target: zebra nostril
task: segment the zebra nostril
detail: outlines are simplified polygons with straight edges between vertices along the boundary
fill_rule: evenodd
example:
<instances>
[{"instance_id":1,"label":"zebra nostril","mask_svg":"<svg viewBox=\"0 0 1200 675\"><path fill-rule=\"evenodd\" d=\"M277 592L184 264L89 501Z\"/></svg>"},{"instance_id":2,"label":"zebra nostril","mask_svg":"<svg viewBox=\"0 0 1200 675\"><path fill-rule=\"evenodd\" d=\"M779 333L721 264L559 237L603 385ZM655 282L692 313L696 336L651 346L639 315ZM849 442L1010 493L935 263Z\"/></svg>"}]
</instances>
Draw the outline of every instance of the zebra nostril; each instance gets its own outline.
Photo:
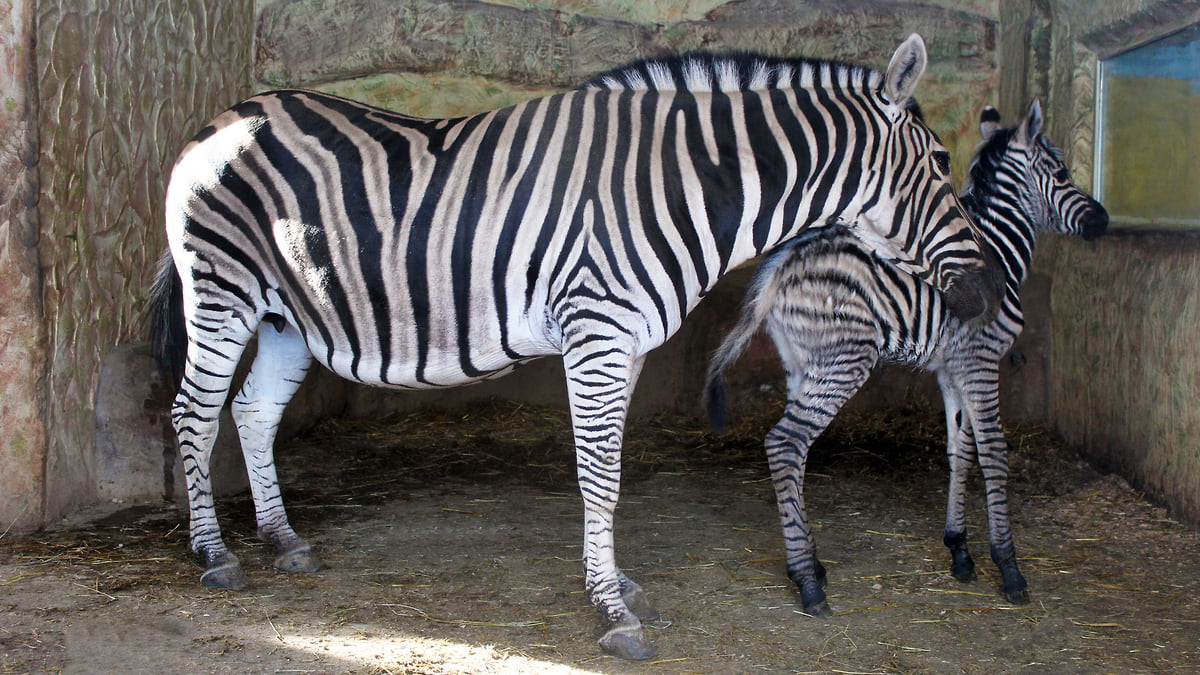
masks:
<instances>
[{"instance_id":1,"label":"zebra nostril","mask_svg":"<svg viewBox=\"0 0 1200 675\"><path fill-rule=\"evenodd\" d=\"M1101 206L1097 204L1095 209L1088 212L1084 219L1082 237L1086 240L1094 239L1102 235L1106 230L1109 223L1109 216L1106 210Z\"/></svg>"}]
</instances>

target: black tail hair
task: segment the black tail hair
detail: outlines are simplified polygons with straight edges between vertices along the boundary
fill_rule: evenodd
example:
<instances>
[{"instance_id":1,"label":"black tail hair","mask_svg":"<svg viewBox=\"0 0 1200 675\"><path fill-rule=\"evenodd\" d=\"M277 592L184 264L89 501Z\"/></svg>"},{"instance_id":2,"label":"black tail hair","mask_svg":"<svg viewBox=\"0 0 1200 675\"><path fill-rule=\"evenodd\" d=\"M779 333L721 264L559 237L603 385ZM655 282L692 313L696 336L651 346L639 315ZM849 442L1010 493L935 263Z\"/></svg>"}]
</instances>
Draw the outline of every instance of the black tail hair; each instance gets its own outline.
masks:
<instances>
[{"instance_id":1,"label":"black tail hair","mask_svg":"<svg viewBox=\"0 0 1200 675\"><path fill-rule=\"evenodd\" d=\"M152 287L145 317L149 327L152 354L162 368L168 372L176 392L182 383L187 346L186 329L183 312L182 288L179 276L171 254L168 250L160 259Z\"/></svg>"},{"instance_id":2,"label":"black tail hair","mask_svg":"<svg viewBox=\"0 0 1200 675\"><path fill-rule=\"evenodd\" d=\"M710 425L716 432L723 432L727 422L727 402L726 391L723 373L710 377L704 392L703 404L706 409Z\"/></svg>"}]
</instances>

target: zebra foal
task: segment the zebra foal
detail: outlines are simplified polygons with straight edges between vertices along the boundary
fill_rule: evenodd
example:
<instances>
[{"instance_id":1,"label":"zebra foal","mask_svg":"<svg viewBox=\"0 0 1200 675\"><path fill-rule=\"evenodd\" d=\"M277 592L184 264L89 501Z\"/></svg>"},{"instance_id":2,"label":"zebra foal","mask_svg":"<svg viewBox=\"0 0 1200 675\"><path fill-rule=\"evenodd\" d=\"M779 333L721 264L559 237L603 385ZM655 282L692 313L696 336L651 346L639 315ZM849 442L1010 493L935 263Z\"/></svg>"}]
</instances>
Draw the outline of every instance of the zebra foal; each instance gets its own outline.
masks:
<instances>
[{"instance_id":1,"label":"zebra foal","mask_svg":"<svg viewBox=\"0 0 1200 675\"><path fill-rule=\"evenodd\" d=\"M788 574L798 588L807 614L831 614L823 589L826 573L816 556L803 501L803 477L809 447L845 403L867 381L871 370L879 361L905 364L936 373L945 404L951 474L944 540L952 555L952 576L964 582L975 578L974 564L967 550L964 519L965 485L970 466L978 460L985 482L992 559L1001 570L1004 597L1017 604L1029 601L1026 582L1018 568L1006 501L1007 449L999 415L998 364L1024 326L1018 291L1032 262L1036 232L1056 232L1092 238L1104 232L1109 217L1101 205L1073 184L1058 149L1042 134L1043 118L1040 104L1034 100L1025 119L1014 128L1001 128L999 114L987 107L980 118L984 141L971 165L962 203L976 222L984 242L1002 261L1006 287L997 319L979 329L954 318L937 290L881 260L842 228L809 231L776 250L762 264L747 293L739 321L712 356L706 387L706 404L715 427L724 426L724 375L761 325L773 340L787 373L788 399L783 417L766 437L765 446L783 527Z\"/></svg>"},{"instance_id":2,"label":"zebra foal","mask_svg":"<svg viewBox=\"0 0 1200 675\"><path fill-rule=\"evenodd\" d=\"M282 412L314 361L353 382L400 389L456 386L503 375L525 361L557 353L564 360L584 517L585 588L607 626L601 648L625 658L646 659L656 654L638 620L656 615L640 588L616 566L612 523L619 490L622 436L629 399L646 354L664 342L725 272L809 228L844 222L881 254L945 291L950 306L965 319L992 316L999 303L975 236L948 179L947 151L917 116L912 93L928 62L923 41L914 34L897 49L885 73L828 61L703 55L638 62L561 94L466 118L418 119L314 92L280 91L255 96L220 115L185 147L172 172L165 205L169 254L163 260L151 299L155 348L182 384L171 408L189 491L191 548L205 560L204 584L237 589L249 583L236 556L224 544L213 504L208 465L219 416L245 345L256 336L258 352L232 408L250 477L260 537L276 545L278 569L315 572L322 562L288 523L276 475L272 447Z\"/></svg>"}]
</instances>

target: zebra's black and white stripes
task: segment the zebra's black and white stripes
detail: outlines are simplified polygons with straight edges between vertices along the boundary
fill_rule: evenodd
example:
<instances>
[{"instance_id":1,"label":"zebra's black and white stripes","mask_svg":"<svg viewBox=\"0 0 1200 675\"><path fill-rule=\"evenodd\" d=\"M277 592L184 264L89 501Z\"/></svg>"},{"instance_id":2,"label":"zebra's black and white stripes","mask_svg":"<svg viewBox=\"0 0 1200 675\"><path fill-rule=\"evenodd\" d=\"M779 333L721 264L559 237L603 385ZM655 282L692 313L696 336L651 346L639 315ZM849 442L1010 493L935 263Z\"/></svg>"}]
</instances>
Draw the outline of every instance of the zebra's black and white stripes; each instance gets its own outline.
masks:
<instances>
[{"instance_id":1,"label":"zebra's black and white stripes","mask_svg":"<svg viewBox=\"0 0 1200 675\"><path fill-rule=\"evenodd\" d=\"M878 361L901 363L935 372L944 398L951 474L944 541L952 552L952 575L961 580L974 579L974 564L967 551L964 519L965 485L970 467L977 461L985 479L992 560L1001 568L1004 595L1012 602L1027 602L1026 583L1018 569L1007 507L1007 450L999 415L999 362L1024 326L1018 292L1032 261L1036 232L1058 232L1091 238L1104 232L1109 217L1103 207L1073 184L1056 147L1043 135L1041 105L1035 101L1021 125L1003 130L994 109L985 110L980 124L985 140L973 162L962 201L975 220L986 245L997 253L1005 278L1005 295L997 320L977 330L950 315L938 291L881 260L845 229L811 230L777 250L764 261L747 294L739 322L714 353L706 393L711 416L718 425L723 421L723 377L759 326L764 326L777 348L787 374L788 400L783 418L767 435L765 445L784 531L789 575L799 588L806 613L830 613L823 589L825 572L816 556L803 501L803 477L809 447L850 397L863 385Z\"/></svg>"},{"instance_id":2,"label":"zebra's black and white stripes","mask_svg":"<svg viewBox=\"0 0 1200 675\"><path fill-rule=\"evenodd\" d=\"M260 535L278 546L277 567L303 572L321 564L286 520L271 451L280 415L314 360L349 380L397 389L454 386L504 374L520 362L555 353L564 358L584 511L586 590L610 627L600 645L630 659L654 654L630 606L645 618L653 609L615 563L612 530L620 478L620 449L627 405L645 354L665 341L724 272L810 227L846 222L881 252L940 287L963 317L990 315L998 304L980 252L942 163L946 151L914 113L910 96L927 62L922 41L914 35L896 51L886 76L868 69L821 61L695 56L633 64L569 92L483 114L448 120L417 119L313 92L283 91L255 96L220 115L185 148L173 171L166 200L170 258L164 259L152 305L160 320L159 351L181 364L181 388L172 411L188 482L192 547L206 560L205 584L236 588L248 583L235 556L223 545L207 472L219 412L245 344L257 335L259 351L233 409L251 478ZM165 316L181 312L183 329Z\"/></svg>"}]
</instances>

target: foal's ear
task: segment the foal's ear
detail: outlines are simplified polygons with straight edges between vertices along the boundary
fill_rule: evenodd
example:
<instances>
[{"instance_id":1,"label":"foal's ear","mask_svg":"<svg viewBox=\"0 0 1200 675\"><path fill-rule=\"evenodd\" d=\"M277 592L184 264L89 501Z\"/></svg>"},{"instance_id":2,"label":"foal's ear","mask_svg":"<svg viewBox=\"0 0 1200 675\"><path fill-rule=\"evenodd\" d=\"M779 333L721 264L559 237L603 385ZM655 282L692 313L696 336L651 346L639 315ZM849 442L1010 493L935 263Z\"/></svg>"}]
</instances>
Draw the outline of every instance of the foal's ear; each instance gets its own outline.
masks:
<instances>
[{"instance_id":1,"label":"foal's ear","mask_svg":"<svg viewBox=\"0 0 1200 675\"><path fill-rule=\"evenodd\" d=\"M1031 104L1026 117L1018 127L1017 136L1017 140L1024 145L1031 145L1038 137L1042 133L1044 121L1041 105L1039 100L1035 98Z\"/></svg>"},{"instance_id":2,"label":"foal's ear","mask_svg":"<svg viewBox=\"0 0 1200 675\"><path fill-rule=\"evenodd\" d=\"M913 33L900 45L891 58L885 77L883 95L895 110L904 110L927 66L927 56L925 44L920 35Z\"/></svg>"},{"instance_id":3,"label":"foal's ear","mask_svg":"<svg viewBox=\"0 0 1200 675\"><path fill-rule=\"evenodd\" d=\"M998 111L990 105L983 109L980 119L980 130L984 141L989 140L994 133L1002 128L1001 117Z\"/></svg>"}]
</instances>

